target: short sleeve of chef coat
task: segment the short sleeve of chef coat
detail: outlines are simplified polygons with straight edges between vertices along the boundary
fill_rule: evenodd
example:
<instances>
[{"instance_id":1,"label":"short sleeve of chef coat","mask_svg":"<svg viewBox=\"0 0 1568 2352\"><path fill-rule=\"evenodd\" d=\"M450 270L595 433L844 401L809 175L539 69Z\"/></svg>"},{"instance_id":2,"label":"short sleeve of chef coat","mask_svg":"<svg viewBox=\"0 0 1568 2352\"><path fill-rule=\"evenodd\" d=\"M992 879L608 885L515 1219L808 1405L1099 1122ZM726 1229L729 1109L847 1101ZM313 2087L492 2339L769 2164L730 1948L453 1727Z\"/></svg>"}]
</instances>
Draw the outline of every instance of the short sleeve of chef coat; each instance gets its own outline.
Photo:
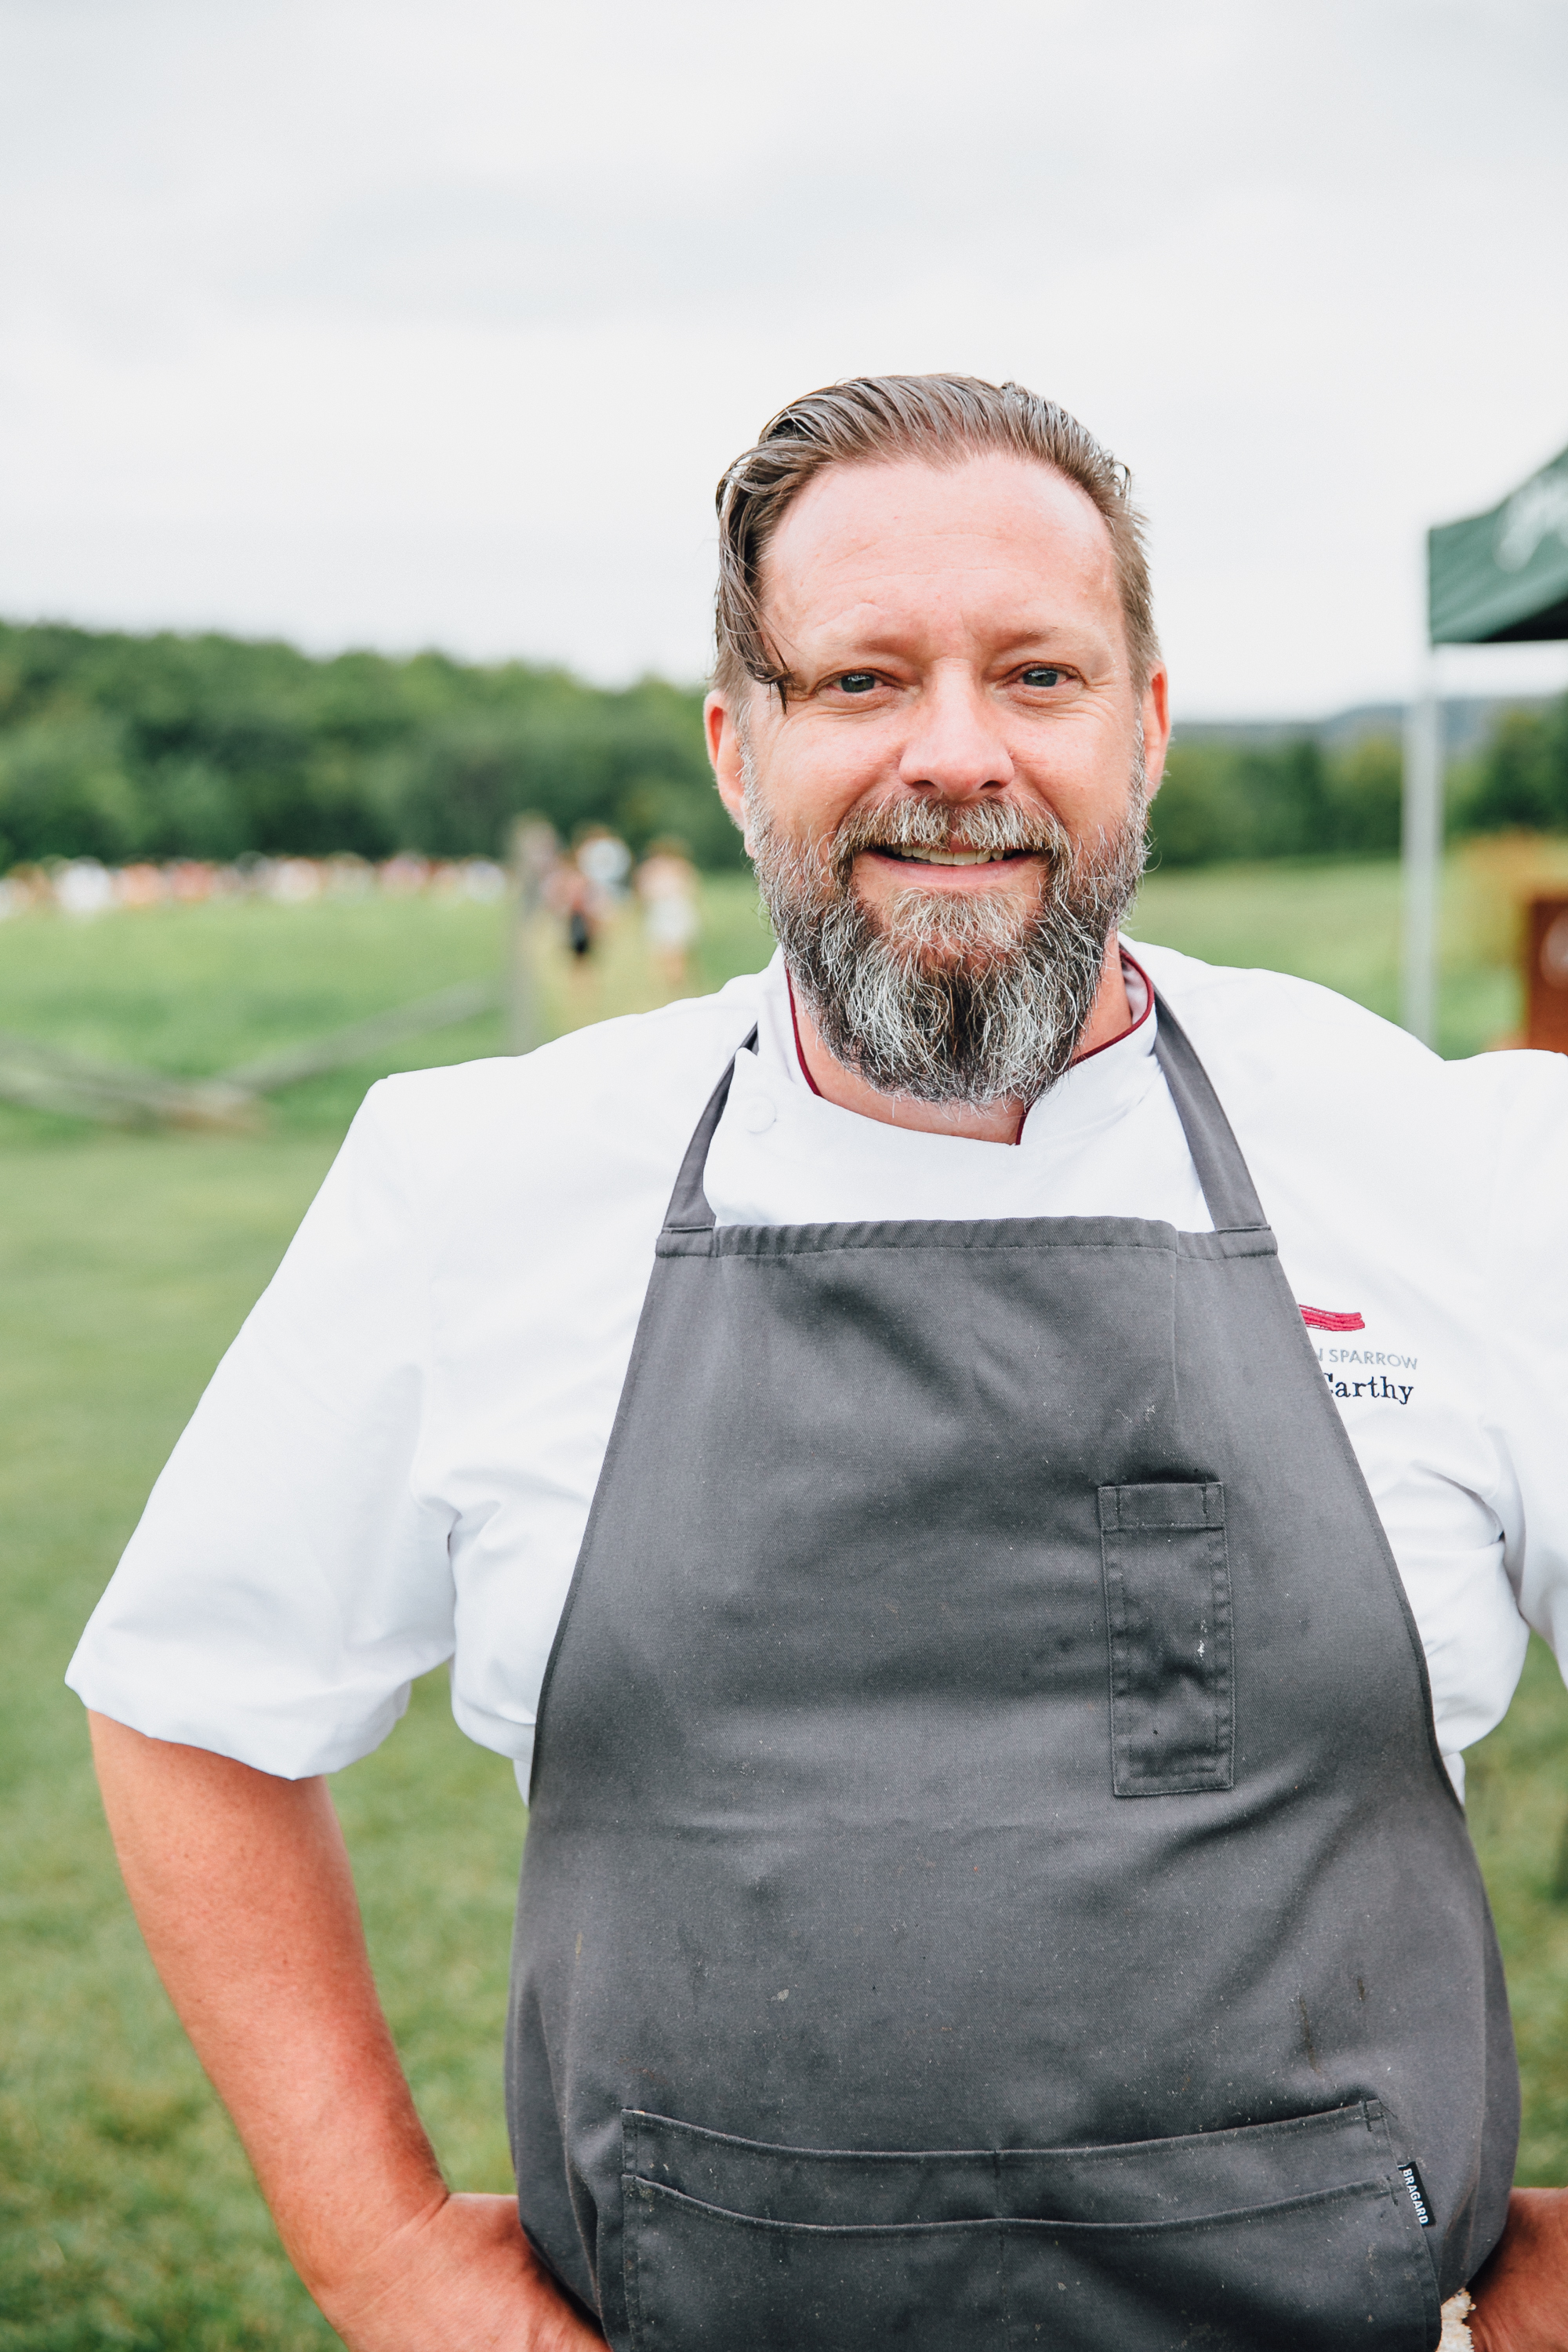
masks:
<instances>
[{"instance_id":1,"label":"short sleeve of chef coat","mask_svg":"<svg viewBox=\"0 0 1568 2352\"><path fill-rule=\"evenodd\" d=\"M373 1090L274 1279L229 1349L153 1492L141 1523L72 1662L68 1681L90 1707L155 1737L207 1748L284 1778L335 1770L374 1748L405 1709L411 1680L452 1654L455 1598L447 1552L448 1514L415 1495L413 1476L426 1378L427 1273L381 1088Z\"/></svg>"}]
</instances>

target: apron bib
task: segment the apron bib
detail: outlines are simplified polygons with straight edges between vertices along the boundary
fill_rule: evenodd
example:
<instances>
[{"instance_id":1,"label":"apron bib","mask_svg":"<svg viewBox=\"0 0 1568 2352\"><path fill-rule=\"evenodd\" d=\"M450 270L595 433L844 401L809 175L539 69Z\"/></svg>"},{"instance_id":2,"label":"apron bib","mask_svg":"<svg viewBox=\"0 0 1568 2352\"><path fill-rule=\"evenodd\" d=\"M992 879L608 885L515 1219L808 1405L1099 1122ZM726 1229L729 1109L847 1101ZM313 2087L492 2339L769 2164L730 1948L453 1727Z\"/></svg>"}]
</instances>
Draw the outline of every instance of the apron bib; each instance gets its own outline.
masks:
<instances>
[{"instance_id":1,"label":"apron bib","mask_svg":"<svg viewBox=\"0 0 1568 2352\"><path fill-rule=\"evenodd\" d=\"M1518 2134L1518 2084L1500 1958L1466 1824L1436 1748L1423 1651L1384 1534L1322 1377L1236 1139L1193 1048L1163 1003L1156 1047L1215 1224L1212 1234L1119 1217L717 1228L701 1178L731 1073L699 1121L667 1217L610 1444L542 1692L513 1969L507 2082L521 2221L539 2253L621 2352L1429 2352L1441 2301L1475 2273L1502 2229Z\"/></svg>"}]
</instances>

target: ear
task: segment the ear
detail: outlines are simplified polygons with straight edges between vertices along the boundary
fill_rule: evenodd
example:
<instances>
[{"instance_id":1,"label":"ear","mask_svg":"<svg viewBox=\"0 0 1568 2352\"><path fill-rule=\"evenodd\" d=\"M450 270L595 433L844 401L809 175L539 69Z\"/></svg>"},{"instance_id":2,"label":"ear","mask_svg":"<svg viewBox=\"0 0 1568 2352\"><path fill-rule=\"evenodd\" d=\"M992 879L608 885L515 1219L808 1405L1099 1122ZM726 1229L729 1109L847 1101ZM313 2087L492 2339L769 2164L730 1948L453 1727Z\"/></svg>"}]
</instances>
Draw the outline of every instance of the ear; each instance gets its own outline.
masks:
<instances>
[{"instance_id":1,"label":"ear","mask_svg":"<svg viewBox=\"0 0 1568 2352\"><path fill-rule=\"evenodd\" d=\"M706 697L703 716L707 748L719 794L730 816L745 835L745 796L740 738L728 698L716 689Z\"/></svg>"},{"instance_id":2,"label":"ear","mask_svg":"<svg viewBox=\"0 0 1568 2352\"><path fill-rule=\"evenodd\" d=\"M1142 698L1142 714L1144 737L1144 756L1149 794L1152 798L1163 778L1171 727L1168 673L1163 666L1151 677Z\"/></svg>"}]
</instances>

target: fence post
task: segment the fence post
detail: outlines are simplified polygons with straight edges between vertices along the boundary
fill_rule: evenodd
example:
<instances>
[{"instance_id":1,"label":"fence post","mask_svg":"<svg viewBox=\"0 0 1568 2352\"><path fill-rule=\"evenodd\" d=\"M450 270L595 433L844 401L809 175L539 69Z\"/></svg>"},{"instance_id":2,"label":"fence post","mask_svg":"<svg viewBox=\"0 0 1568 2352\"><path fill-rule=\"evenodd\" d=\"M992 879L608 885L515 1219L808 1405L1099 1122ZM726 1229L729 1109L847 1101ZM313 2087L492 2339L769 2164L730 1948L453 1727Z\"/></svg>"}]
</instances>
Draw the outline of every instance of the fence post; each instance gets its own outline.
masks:
<instances>
[{"instance_id":1,"label":"fence post","mask_svg":"<svg viewBox=\"0 0 1568 2352\"><path fill-rule=\"evenodd\" d=\"M540 815L521 815L513 821L509 838L509 864L512 885L506 989L507 1052L515 1055L526 1053L543 1041L542 990L538 964L540 919L546 882L558 856L554 828Z\"/></svg>"}]
</instances>

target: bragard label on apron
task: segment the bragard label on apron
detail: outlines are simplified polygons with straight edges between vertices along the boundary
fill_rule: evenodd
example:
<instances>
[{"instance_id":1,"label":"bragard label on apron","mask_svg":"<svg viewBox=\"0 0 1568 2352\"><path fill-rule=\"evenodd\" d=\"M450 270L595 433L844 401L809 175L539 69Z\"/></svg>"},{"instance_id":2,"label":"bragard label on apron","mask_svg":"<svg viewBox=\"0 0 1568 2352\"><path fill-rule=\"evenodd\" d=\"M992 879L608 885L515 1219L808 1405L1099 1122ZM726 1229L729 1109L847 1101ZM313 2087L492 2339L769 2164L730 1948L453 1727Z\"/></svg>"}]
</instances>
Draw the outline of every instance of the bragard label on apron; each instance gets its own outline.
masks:
<instances>
[{"instance_id":1,"label":"bragard label on apron","mask_svg":"<svg viewBox=\"0 0 1568 2352\"><path fill-rule=\"evenodd\" d=\"M1517 2137L1518 2085L1500 1966L1473 1850L1436 1744L1423 1653L1385 1537L1311 1350L1240 1151L1196 1055L1163 1003L1156 1047L1215 1223L1212 1234L1120 1217L717 1228L701 1184L730 1072L697 1126L667 1218L616 1423L543 1692L513 1970L508 2094L523 2225L548 2265L626 2352L1429 2352L1446 2297L1475 2272L1502 2229Z\"/></svg>"}]
</instances>

